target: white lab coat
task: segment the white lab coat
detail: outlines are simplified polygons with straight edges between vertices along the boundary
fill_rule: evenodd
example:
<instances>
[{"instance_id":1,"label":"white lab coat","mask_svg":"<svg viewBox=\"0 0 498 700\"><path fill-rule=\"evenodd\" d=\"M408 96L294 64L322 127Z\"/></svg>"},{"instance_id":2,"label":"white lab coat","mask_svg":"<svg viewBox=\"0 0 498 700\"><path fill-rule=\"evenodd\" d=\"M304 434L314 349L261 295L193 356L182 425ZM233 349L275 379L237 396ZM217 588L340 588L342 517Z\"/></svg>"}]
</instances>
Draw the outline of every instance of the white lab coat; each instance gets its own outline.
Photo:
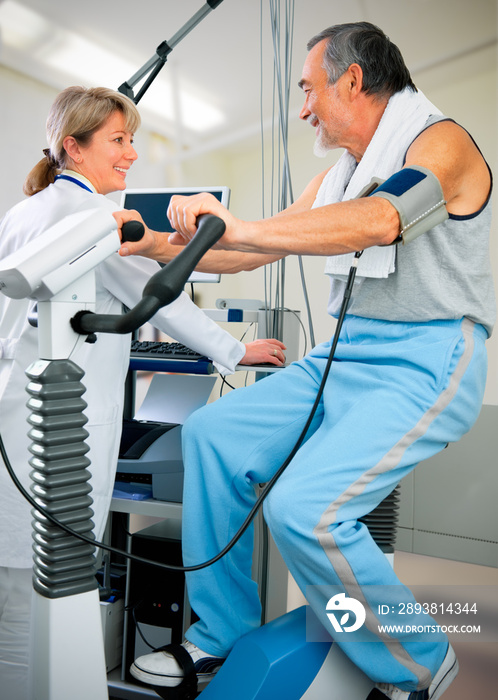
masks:
<instances>
[{"instance_id":1,"label":"white lab coat","mask_svg":"<svg viewBox=\"0 0 498 700\"><path fill-rule=\"evenodd\" d=\"M87 440L90 447L95 531L98 538L102 535L111 498L119 447L122 419L124 382L129 361L130 335L100 334L94 345L85 343L70 358L85 371L87 428L90 434ZM25 370L38 356L37 331L27 323L28 310L35 303L30 300L13 300L0 294L0 430L11 462L25 489L30 487L28 417ZM46 189L13 207L0 223L0 259L5 257L28 242L65 216L74 212L102 207L114 212L118 207L104 196L88 191L76 184L65 180L59 180ZM232 372L245 352L245 346L212 321L183 293L179 298L156 314L151 322L162 331L195 350L213 359L221 373ZM147 279L159 269L154 261L136 257L123 258L115 254L99 265L96 274L96 312L101 313L120 314L123 303L131 308L138 302ZM32 566L30 506L17 491L0 458L0 566L22 568Z\"/></svg>"}]
</instances>

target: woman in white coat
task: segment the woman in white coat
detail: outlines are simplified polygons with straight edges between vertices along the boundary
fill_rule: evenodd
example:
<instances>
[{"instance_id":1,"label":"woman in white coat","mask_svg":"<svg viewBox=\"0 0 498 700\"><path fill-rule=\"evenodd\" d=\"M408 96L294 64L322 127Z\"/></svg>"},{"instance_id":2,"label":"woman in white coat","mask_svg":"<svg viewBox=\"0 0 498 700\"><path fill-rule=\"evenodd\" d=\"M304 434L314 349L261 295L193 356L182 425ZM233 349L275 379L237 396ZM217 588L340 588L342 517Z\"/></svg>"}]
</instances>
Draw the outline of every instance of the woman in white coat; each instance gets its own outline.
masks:
<instances>
[{"instance_id":1,"label":"woman in white coat","mask_svg":"<svg viewBox=\"0 0 498 700\"><path fill-rule=\"evenodd\" d=\"M119 208L104 195L124 189L127 172L137 157L133 144L133 135L139 126L140 118L133 102L119 93L103 88L72 87L65 90L56 98L47 121L47 148L44 156L27 177L23 190L28 197L10 210L0 223L0 259L7 256L71 213L102 207L112 212ZM27 699L27 678L32 555L30 507L13 485L4 466L0 461L0 685L2 697L17 700ZM95 534L100 539L104 528L112 492L119 447L123 406L123 388L129 360L130 336L100 334L96 344L83 344L70 358L84 370L90 451ZM12 300L0 294L0 432L14 470L25 488L29 489L28 417L25 370L38 356L37 331L27 323L33 300ZM277 340L257 341L244 345L216 325L183 292L177 300L157 313L151 321L158 329L213 360L221 373L232 373L237 363L283 363L283 345ZM98 313L121 313L123 303L132 308L140 299L145 282L159 269L156 262L136 257L121 257L115 254L99 265L96 276Z\"/></svg>"}]
</instances>

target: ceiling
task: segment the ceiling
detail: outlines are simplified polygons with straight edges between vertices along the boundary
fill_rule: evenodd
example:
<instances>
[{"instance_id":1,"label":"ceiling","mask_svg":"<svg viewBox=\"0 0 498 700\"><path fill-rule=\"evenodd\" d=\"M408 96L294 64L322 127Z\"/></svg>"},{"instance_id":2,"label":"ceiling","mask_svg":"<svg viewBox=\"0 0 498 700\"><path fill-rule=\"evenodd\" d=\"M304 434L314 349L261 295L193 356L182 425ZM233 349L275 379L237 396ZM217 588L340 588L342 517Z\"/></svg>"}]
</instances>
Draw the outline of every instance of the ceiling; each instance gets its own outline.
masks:
<instances>
[{"instance_id":1,"label":"ceiling","mask_svg":"<svg viewBox=\"0 0 498 700\"><path fill-rule=\"evenodd\" d=\"M0 0L0 28L2 40L0 62L58 89L74 83L103 84L116 88L129 79L153 57L159 44L175 39L175 46L162 70L139 105L146 124L160 133L180 140L184 147L193 150L206 148L208 144L232 143L260 129L261 120L270 123L273 110L273 54L270 9L276 18L281 73L285 74L286 46L293 46L288 59L291 66L289 106L292 117L299 112L302 97L297 85L309 38L326 26L347 21L367 20L379 25L400 48L414 77L428 67L446 63L459 56L476 56L482 48L495 45L497 34L497 8L495 0L305 0L294 0L293 21L290 15L291 0L224 0L184 36L192 17L209 6L202 0L143 0L130 9L130 3L122 0L39 0ZM39 33L15 42L15 31L27 31L36 17L46 20ZM61 50L69 40L80 47L79 58L75 59ZM12 10L35 12L22 15L21 29L12 28ZM165 100L159 114L146 102L160 97ZM90 67L94 73L85 83L82 77ZM179 87L186 95L185 101L178 103ZM292 37L285 24L293 26ZM123 64L114 64L114 58L119 58Z\"/></svg>"}]
</instances>

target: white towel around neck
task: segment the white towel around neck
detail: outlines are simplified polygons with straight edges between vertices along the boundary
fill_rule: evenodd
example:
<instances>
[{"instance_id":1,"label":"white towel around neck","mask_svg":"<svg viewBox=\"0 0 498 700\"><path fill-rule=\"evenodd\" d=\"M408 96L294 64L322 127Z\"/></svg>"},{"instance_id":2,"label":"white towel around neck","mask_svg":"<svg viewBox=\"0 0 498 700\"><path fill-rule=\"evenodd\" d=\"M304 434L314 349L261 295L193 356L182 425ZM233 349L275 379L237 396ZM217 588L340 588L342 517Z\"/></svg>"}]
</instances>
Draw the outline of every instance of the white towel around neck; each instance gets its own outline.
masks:
<instances>
[{"instance_id":1,"label":"white towel around neck","mask_svg":"<svg viewBox=\"0 0 498 700\"><path fill-rule=\"evenodd\" d=\"M385 180L403 167L403 158L411 143L422 130L429 116L442 113L419 91L415 92L407 88L401 92L395 93L389 101L375 133L362 158L358 164L353 156L346 151L326 175L318 191L313 208L355 198L374 176ZM395 246L374 246L365 250L359 261L357 277L370 277L381 278L386 277L395 270ZM342 279L349 273L354 253L327 257L324 273Z\"/></svg>"}]
</instances>

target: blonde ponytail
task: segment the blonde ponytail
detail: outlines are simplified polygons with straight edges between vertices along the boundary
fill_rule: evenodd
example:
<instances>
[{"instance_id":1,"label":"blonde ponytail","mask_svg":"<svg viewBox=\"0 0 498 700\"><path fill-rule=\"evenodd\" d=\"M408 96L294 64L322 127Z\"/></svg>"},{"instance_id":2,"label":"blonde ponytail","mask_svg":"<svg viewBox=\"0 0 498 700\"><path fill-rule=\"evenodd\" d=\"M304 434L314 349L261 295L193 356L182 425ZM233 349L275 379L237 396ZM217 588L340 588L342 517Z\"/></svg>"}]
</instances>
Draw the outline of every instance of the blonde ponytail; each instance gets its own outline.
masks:
<instances>
[{"instance_id":1,"label":"blonde ponytail","mask_svg":"<svg viewBox=\"0 0 498 700\"><path fill-rule=\"evenodd\" d=\"M49 149L44 149L45 157L38 162L32 169L27 176L23 185L23 191L26 196L31 196L42 190L55 181L55 176L61 169L51 154Z\"/></svg>"}]
</instances>

